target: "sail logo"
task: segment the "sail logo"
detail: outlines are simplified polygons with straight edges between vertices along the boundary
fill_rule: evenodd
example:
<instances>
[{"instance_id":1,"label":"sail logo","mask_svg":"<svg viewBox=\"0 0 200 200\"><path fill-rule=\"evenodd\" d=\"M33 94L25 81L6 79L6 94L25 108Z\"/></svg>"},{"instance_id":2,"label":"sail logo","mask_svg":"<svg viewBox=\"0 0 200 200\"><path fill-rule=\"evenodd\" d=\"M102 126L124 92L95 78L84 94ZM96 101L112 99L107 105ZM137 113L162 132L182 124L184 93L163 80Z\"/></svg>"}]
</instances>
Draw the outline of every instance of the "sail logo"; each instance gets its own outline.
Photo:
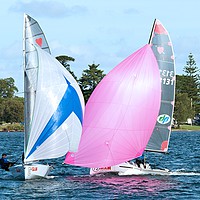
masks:
<instances>
[{"instance_id":1,"label":"sail logo","mask_svg":"<svg viewBox=\"0 0 200 200\"><path fill-rule=\"evenodd\" d=\"M163 115L159 115L157 119L158 123L162 124L166 124L170 122L170 116L166 114L161 114Z\"/></svg>"},{"instance_id":2,"label":"sail logo","mask_svg":"<svg viewBox=\"0 0 200 200\"><path fill-rule=\"evenodd\" d=\"M97 172L101 169L99 168L92 168L92 171Z\"/></svg>"}]
</instances>

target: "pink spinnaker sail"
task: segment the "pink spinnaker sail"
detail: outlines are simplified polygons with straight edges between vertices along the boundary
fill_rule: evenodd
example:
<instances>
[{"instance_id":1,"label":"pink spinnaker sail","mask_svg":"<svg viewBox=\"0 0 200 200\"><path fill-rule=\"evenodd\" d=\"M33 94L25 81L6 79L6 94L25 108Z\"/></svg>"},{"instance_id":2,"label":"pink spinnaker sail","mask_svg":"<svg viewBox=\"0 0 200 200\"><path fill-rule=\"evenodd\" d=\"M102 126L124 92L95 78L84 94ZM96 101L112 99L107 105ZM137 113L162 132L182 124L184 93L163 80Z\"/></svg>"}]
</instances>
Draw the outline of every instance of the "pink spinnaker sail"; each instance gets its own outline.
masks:
<instances>
[{"instance_id":1,"label":"pink spinnaker sail","mask_svg":"<svg viewBox=\"0 0 200 200\"><path fill-rule=\"evenodd\" d=\"M150 45L146 45L134 53L127 58L114 68L98 85L92 94L86 106L85 115L83 122L83 132L77 153L68 153L65 160L65 163L74 165L94 168L112 166L130 160L139 156L142 154L148 142L154 128L160 107L161 95L161 91L160 76L157 62Z\"/></svg>"}]
</instances>

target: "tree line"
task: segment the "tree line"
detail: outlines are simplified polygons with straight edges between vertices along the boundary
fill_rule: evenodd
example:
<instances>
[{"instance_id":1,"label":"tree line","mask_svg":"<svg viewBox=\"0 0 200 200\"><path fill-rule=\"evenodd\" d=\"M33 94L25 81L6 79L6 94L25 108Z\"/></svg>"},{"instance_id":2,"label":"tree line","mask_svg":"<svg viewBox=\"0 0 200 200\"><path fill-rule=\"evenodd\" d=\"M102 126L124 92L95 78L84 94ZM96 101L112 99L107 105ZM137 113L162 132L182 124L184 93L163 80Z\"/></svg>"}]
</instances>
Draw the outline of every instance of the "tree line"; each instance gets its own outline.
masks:
<instances>
[{"instance_id":1,"label":"tree line","mask_svg":"<svg viewBox=\"0 0 200 200\"><path fill-rule=\"evenodd\" d=\"M190 53L183 70L184 74L176 76L176 81L175 102L174 117L179 123L184 122L189 118L194 118L194 116L200 113L200 85L199 81L200 79L199 75L199 71L192 53ZM19 91L18 90L14 83L14 79L10 77L5 79L0 79L0 122L24 122L24 105L22 97L18 97L14 94ZM70 62L74 62L76 60L73 58L68 56L63 55L55 58L72 74L72 75L77 81L83 93L86 103L94 90L98 83L102 80L105 75L103 70L99 69L100 64L94 64L88 65L87 69L83 70L82 75L79 79L77 77L71 69L70 66Z\"/></svg>"},{"instance_id":2,"label":"tree line","mask_svg":"<svg viewBox=\"0 0 200 200\"><path fill-rule=\"evenodd\" d=\"M0 79L0 121L1 123L4 122L10 123L15 122L23 122L24 120L24 101L22 97L19 97L15 96L15 93L19 91L18 90L14 83L14 79L11 77L10 78Z\"/></svg>"},{"instance_id":3,"label":"tree line","mask_svg":"<svg viewBox=\"0 0 200 200\"><path fill-rule=\"evenodd\" d=\"M178 75L177 74L176 79L175 102L174 117L177 121L179 125L180 124L187 121L188 117L189 118L193 119L194 117L199 115L200 111L200 79L198 65L197 67L196 62L192 53L190 53L187 60L183 70L183 75Z\"/></svg>"}]
</instances>

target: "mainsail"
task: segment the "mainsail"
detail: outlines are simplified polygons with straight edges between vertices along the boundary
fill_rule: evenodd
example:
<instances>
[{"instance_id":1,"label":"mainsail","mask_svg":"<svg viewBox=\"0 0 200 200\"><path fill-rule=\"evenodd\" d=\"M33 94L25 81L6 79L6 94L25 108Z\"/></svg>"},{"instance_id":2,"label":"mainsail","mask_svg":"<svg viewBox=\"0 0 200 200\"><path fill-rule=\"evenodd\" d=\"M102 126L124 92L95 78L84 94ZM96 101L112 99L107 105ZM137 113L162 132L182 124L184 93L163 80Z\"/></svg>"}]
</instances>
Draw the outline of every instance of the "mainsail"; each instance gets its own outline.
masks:
<instances>
[{"instance_id":1,"label":"mainsail","mask_svg":"<svg viewBox=\"0 0 200 200\"><path fill-rule=\"evenodd\" d=\"M146 45L134 53L127 58L118 65L107 75L103 79L97 86L87 102L83 125L83 132L77 153L68 153L65 160L65 163L75 165L89 167L103 167L112 166L137 157L142 154L148 142L154 128L160 107L161 93L161 86L158 65L150 45Z\"/></svg>"},{"instance_id":2,"label":"mainsail","mask_svg":"<svg viewBox=\"0 0 200 200\"><path fill-rule=\"evenodd\" d=\"M35 103L35 96L36 88L37 76L38 64L37 57L35 49L33 45L38 45L43 49L49 53L50 53L50 50L47 41L43 32L37 21L33 19L33 18L26 14L24 14L24 31L23 40L24 72L24 83L25 113L25 132L24 151L26 152L27 145L30 132L30 126L32 121L33 115L33 111Z\"/></svg>"},{"instance_id":3,"label":"mainsail","mask_svg":"<svg viewBox=\"0 0 200 200\"><path fill-rule=\"evenodd\" d=\"M157 60L160 72L161 86L162 90L161 99L161 104L159 114L157 118L157 122L151 137L146 148L147 151L163 152L167 152L170 137L171 129L172 117L174 108L175 90L175 71L174 56L172 44L168 32L160 22L157 18L154 22L149 42Z\"/></svg>"}]
</instances>

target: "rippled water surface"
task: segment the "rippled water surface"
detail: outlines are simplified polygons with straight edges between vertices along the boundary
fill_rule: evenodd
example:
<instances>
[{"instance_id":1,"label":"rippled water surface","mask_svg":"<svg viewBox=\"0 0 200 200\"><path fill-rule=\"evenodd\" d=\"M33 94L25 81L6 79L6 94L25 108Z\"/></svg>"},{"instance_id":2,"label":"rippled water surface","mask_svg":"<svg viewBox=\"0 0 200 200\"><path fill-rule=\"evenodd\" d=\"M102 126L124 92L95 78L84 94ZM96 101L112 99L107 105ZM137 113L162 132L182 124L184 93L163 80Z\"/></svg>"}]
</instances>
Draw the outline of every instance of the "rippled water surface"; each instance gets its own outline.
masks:
<instances>
[{"instance_id":1,"label":"rippled water surface","mask_svg":"<svg viewBox=\"0 0 200 200\"><path fill-rule=\"evenodd\" d=\"M66 165L62 165L64 158L55 159L48 162L54 166L54 170L50 173L55 178L37 180L23 181L15 180L0 170L0 199L105 199L160 199L200 199L200 132L194 132L172 132L169 150L169 154L164 155L162 154L147 153L146 155L149 162L155 167L166 168L172 171L171 176L136 176L120 177L116 175L103 175L96 177L89 177L89 169ZM6 133L0 132L0 153L6 152L10 161L16 161L20 156L23 150L23 133Z\"/></svg>"}]
</instances>

